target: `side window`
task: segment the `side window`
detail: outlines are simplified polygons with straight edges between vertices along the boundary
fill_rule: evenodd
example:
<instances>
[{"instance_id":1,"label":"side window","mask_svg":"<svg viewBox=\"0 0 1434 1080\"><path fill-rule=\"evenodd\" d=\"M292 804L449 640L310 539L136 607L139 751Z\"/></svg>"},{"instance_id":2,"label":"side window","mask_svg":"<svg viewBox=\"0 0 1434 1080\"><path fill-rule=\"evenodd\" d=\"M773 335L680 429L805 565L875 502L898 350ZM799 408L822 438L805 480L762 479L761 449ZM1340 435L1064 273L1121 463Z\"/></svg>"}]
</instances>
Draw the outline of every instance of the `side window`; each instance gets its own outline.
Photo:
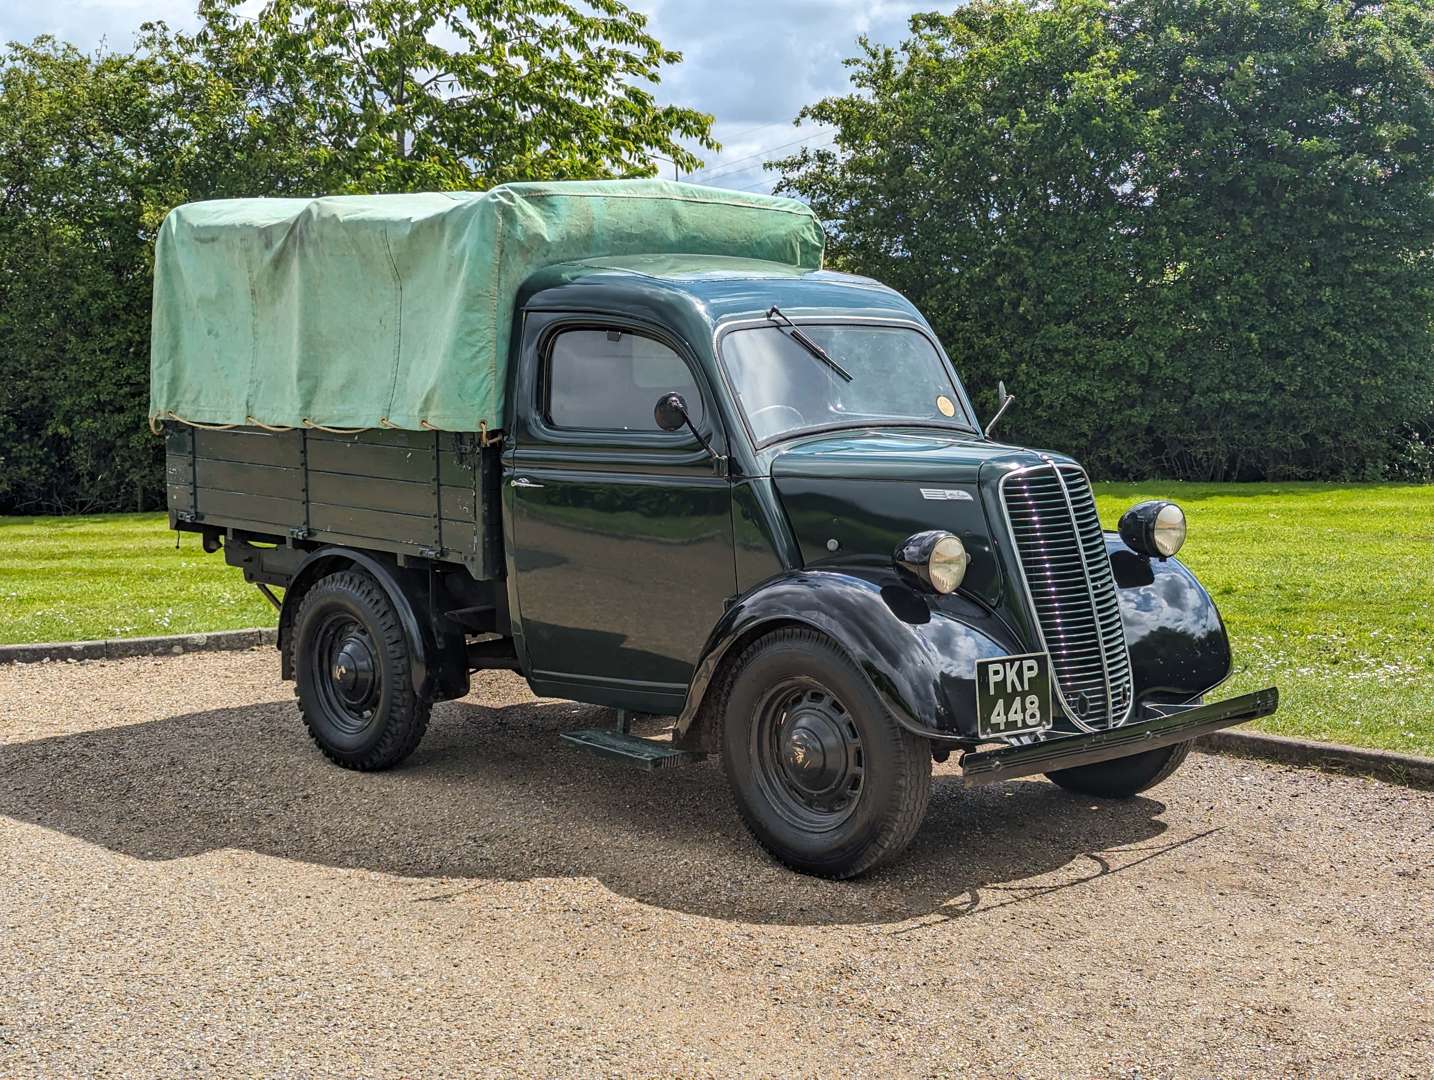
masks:
<instances>
[{"instance_id":1,"label":"side window","mask_svg":"<svg viewBox=\"0 0 1434 1080\"><path fill-rule=\"evenodd\" d=\"M659 432L654 417L654 406L663 394L675 391L683 395L695 424L701 422L704 403L691 371L677 354L657 340L627 331L595 329L561 331L550 346L547 370L547 419L554 427L563 428Z\"/></svg>"}]
</instances>

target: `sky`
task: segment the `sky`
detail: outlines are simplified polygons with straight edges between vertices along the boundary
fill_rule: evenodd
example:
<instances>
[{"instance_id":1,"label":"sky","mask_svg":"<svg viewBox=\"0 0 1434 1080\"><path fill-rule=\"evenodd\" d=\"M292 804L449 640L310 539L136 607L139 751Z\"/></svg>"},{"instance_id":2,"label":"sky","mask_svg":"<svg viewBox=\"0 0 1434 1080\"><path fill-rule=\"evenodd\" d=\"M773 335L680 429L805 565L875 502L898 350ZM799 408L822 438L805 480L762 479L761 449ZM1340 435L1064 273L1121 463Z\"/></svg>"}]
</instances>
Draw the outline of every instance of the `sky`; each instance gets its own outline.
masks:
<instances>
[{"instance_id":1,"label":"sky","mask_svg":"<svg viewBox=\"0 0 1434 1080\"><path fill-rule=\"evenodd\" d=\"M666 71L657 92L660 101L697 108L715 116L714 131L723 148L719 152L699 151L706 168L686 179L723 187L767 191L776 177L760 167L763 159L783 157L805 146L829 145L831 131L808 125L797 129L792 122L801 106L847 89L847 73L840 61L856 54L858 36L865 33L879 41L895 44L904 38L910 13L946 6L936 0L723 0L628 0L628 5L649 15L649 27L665 46L682 52L684 61ZM44 32L90 49L104 41L114 48L128 48L140 23L160 18L176 28L194 26L194 0L0 0L0 40L28 40Z\"/></svg>"}]
</instances>

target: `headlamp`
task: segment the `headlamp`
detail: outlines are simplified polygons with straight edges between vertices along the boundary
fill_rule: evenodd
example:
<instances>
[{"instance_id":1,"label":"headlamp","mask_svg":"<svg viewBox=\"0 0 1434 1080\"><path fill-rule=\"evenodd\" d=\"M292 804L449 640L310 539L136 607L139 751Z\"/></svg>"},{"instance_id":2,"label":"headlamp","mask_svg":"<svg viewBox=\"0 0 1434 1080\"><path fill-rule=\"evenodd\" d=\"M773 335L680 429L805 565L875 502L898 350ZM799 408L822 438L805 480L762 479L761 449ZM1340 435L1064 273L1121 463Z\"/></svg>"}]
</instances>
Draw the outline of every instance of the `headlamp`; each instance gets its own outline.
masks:
<instances>
[{"instance_id":1,"label":"headlamp","mask_svg":"<svg viewBox=\"0 0 1434 1080\"><path fill-rule=\"evenodd\" d=\"M1153 500L1136 504L1121 517L1118 527L1119 534L1128 547L1140 554L1163 559L1173 556L1180 550L1186 539L1187 528L1185 514L1177 504L1161 500Z\"/></svg>"},{"instance_id":2,"label":"headlamp","mask_svg":"<svg viewBox=\"0 0 1434 1080\"><path fill-rule=\"evenodd\" d=\"M924 587L941 594L949 594L957 589L964 578L970 559L961 541L953 534L939 529L913 535L899 546L894 557L897 567L909 578L913 578Z\"/></svg>"}]
</instances>

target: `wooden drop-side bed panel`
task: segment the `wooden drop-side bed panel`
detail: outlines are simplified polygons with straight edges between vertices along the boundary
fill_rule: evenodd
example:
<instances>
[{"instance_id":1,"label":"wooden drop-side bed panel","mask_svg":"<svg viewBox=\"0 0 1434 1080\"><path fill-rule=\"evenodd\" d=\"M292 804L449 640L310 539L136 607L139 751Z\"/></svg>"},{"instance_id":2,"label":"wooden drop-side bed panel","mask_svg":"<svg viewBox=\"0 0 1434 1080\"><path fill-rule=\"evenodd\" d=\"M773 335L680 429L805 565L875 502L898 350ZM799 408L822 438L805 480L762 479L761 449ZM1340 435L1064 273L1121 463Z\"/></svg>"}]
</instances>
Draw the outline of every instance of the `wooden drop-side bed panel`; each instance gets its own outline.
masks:
<instances>
[{"instance_id":1,"label":"wooden drop-side bed panel","mask_svg":"<svg viewBox=\"0 0 1434 1080\"><path fill-rule=\"evenodd\" d=\"M482 447L476 434L375 429L347 435L300 429L274 433L250 426L223 430L203 429L173 422L166 424L166 478L171 527L192 531L216 530L285 543L332 543L462 564L480 581L502 576L501 530L498 518L499 462L497 445Z\"/></svg>"}]
</instances>

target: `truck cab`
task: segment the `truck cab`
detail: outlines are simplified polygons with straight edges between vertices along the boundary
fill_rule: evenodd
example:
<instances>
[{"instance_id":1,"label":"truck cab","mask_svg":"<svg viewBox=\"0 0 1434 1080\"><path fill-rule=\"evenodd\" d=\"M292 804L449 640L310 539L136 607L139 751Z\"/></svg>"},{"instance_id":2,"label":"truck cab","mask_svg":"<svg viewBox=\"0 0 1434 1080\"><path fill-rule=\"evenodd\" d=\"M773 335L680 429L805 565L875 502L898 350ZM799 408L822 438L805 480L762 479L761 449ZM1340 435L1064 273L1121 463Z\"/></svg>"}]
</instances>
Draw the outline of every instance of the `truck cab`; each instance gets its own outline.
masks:
<instances>
[{"instance_id":1,"label":"truck cab","mask_svg":"<svg viewBox=\"0 0 1434 1080\"><path fill-rule=\"evenodd\" d=\"M858 875L899 854L921 825L934 762L960 755L959 783L979 784L1039 773L1084 796L1127 798L1171 775L1197 736L1274 711L1274 689L1208 705L1204 700L1232 671L1228 636L1210 595L1175 557L1186 535L1184 513L1165 500L1132 506L1115 532L1102 530L1088 476L1068 455L1004 444L982 427L955 366L926 320L899 294L868 278L734 257L658 255L590 259L545 267L525 281L517 300L501 432L214 433L171 425L171 517L263 586L282 586L280 648L311 735L336 764L363 770L397 765L422 738L431 702L467 693L471 671L496 666L520 671L537 694L611 707L613 728L567 733L571 745L647 769L720 757L745 823L769 853L796 870L834 878ZM200 473L269 452L292 475L270 500L303 485L303 525L288 530L229 499L251 479L199 483ZM392 488L432 511L438 528L386 524ZM664 737L638 738L625 724L632 712L672 718ZM339 475L357 486L346 516L333 512Z\"/></svg>"}]
</instances>

